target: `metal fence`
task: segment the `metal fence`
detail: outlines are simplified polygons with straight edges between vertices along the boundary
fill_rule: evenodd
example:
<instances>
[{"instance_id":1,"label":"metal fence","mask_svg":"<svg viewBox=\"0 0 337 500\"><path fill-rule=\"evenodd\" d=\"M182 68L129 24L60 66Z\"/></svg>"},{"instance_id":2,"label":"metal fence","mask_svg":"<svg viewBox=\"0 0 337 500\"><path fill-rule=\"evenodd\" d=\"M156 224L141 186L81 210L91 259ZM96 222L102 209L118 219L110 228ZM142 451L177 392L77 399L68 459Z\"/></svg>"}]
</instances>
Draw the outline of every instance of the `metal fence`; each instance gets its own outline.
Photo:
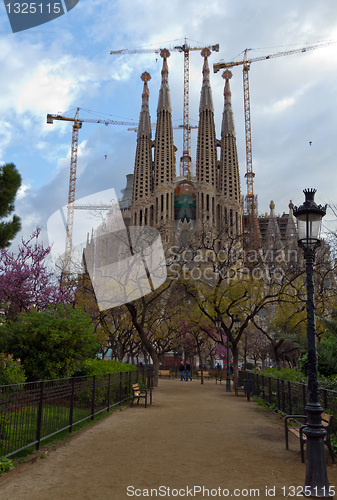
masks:
<instances>
[{"instance_id":1,"label":"metal fence","mask_svg":"<svg viewBox=\"0 0 337 500\"><path fill-rule=\"evenodd\" d=\"M7 457L33 445L38 450L42 441L65 430L72 431L74 425L88 419L94 419L94 416L128 400L132 393L131 384L139 382L151 388L153 384L153 368L143 367L136 371L52 380L4 386L0 386L0 456Z\"/></svg>"},{"instance_id":2,"label":"metal fence","mask_svg":"<svg viewBox=\"0 0 337 500\"><path fill-rule=\"evenodd\" d=\"M281 379L277 379L265 376L254 372L239 371L239 382L242 383L244 379L253 379L253 394L266 402L285 414L305 414L305 409L307 402L307 384L298 383ZM334 415L333 424L333 432L337 434L337 391L319 388L320 403L324 410Z\"/></svg>"}]
</instances>

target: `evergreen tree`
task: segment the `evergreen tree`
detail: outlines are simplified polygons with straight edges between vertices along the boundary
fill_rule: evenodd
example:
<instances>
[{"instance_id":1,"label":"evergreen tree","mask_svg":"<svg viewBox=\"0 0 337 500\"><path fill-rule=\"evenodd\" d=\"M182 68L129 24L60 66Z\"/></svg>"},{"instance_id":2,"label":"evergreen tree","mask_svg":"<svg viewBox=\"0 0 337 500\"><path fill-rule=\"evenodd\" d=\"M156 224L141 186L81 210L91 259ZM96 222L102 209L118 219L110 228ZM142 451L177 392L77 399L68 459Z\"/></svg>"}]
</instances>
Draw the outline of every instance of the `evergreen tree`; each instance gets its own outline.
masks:
<instances>
[{"instance_id":1,"label":"evergreen tree","mask_svg":"<svg viewBox=\"0 0 337 500\"><path fill-rule=\"evenodd\" d=\"M327 377L332 376L337 374L337 308L331 312L331 318L325 318L319 317L320 321L326 329L323 339L319 342L317 347L318 365L318 369L320 374Z\"/></svg>"},{"instance_id":2,"label":"evergreen tree","mask_svg":"<svg viewBox=\"0 0 337 500\"><path fill-rule=\"evenodd\" d=\"M14 210L14 202L18 189L20 188L22 179L20 174L13 163L7 163L0 167L0 219L6 219L6 220L0 222L0 248L8 247L17 233L21 228L21 224L20 219L17 215L13 215L12 219L8 219L10 215Z\"/></svg>"},{"instance_id":3,"label":"evergreen tree","mask_svg":"<svg viewBox=\"0 0 337 500\"><path fill-rule=\"evenodd\" d=\"M40 312L33 308L26 312L20 313L15 321L5 323L0 325L0 352L10 353L14 359L19 359L28 381L43 380L66 377L71 377L80 367L84 359L93 358L98 351L100 346L96 336L90 316L86 313L69 305L65 306L60 304L50 306Z\"/></svg>"}]
</instances>

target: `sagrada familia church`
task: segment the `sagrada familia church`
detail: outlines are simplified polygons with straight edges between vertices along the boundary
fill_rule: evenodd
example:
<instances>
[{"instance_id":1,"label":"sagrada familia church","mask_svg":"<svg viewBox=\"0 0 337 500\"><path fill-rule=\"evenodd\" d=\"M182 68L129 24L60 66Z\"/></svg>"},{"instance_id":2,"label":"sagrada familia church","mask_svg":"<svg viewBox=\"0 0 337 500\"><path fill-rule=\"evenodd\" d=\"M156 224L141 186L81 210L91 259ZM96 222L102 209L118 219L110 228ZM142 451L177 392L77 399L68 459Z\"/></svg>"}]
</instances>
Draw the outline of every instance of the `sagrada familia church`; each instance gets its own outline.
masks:
<instances>
[{"instance_id":1,"label":"sagrada familia church","mask_svg":"<svg viewBox=\"0 0 337 500\"><path fill-rule=\"evenodd\" d=\"M126 224L137 226L153 226L161 231L164 244L184 244L190 236L208 230L214 235L223 232L235 237L243 234L245 230L245 214L243 213L235 128L231 100L230 79L232 75L230 71L224 71L224 102L220 139L216 138L212 92L210 82L210 71L208 61L210 50L206 47L201 53L203 60L203 79L200 97L195 176L188 172L183 175L177 175L172 122L172 108L170 96L168 63L169 51L165 49L160 52L163 60L161 73L162 77L158 101L155 136L152 140L151 120L149 110L149 83L151 76L145 71L141 77L143 84L142 103L138 129L134 169L134 173L127 176L127 185L120 205ZM256 217L255 226L258 236L258 243L261 248L270 248L271 242L276 240L279 246L297 247L297 231L292 202L289 206L289 211L281 216L276 216L274 202L270 203L270 213L262 217Z\"/></svg>"}]
</instances>

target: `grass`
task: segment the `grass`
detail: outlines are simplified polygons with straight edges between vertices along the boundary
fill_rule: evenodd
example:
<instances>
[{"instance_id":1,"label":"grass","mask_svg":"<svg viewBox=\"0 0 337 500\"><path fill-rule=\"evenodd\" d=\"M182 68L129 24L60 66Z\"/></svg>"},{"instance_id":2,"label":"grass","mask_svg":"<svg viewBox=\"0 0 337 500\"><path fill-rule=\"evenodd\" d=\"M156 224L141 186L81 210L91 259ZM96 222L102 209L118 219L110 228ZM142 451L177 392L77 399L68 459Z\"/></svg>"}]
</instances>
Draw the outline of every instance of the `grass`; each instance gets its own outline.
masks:
<instances>
[{"instance_id":1,"label":"grass","mask_svg":"<svg viewBox=\"0 0 337 500\"><path fill-rule=\"evenodd\" d=\"M256 411L266 411L275 413L282 417L284 416L282 412L278 410L277 406L274 404L270 404L265 401L261 399L256 396L254 396L254 400L257 404L259 406L263 408L259 409L256 409Z\"/></svg>"},{"instance_id":2,"label":"grass","mask_svg":"<svg viewBox=\"0 0 337 500\"><path fill-rule=\"evenodd\" d=\"M30 406L16 411L0 416L0 457L10 454L17 449L28 445L35 442L36 438L36 427L38 415L38 406ZM69 432L69 407L65 407L52 405L44 405L43 410L43 416L41 430L41 445L47 443L51 440L57 440L60 435L65 439L71 435ZM97 421L122 406L111 407L109 413L106 410L98 413L92 421L90 408L74 407L73 422L80 422L73 424L73 429L80 429ZM20 452L25 457L27 449L30 455L35 450L35 443ZM48 438L44 438L54 433L58 434Z\"/></svg>"},{"instance_id":3,"label":"grass","mask_svg":"<svg viewBox=\"0 0 337 500\"><path fill-rule=\"evenodd\" d=\"M40 455L40 459L46 458L47 452L51 450L54 450L59 446L66 443L71 438L77 435L81 432L109 416L117 411L121 411L127 403L110 408L110 412L102 412L94 416L93 420L90 418L73 426L72 433L67 430L62 431L55 435L43 440L40 444L43 449ZM28 462L36 451L35 448L35 444L11 456L14 467L22 464Z\"/></svg>"},{"instance_id":4,"label":"grass","mask_svg":"<svg viewBox=\"0 0 337 500\"><path fill-rule=\"evenodd\" d=\"M2 418L1 433L1 455L6 455L12 452L14 448L25 446L25 444L32 442L36 439L36 426L38 411L38 406L31 406L20 411L9 414L6 419ZM41 432L41 437L46 436L63 428L69 426L69 408L55 407L46 404L43 409L43 422ZM75 408L73 420L78 421L90 415L90 410L87 409Z\"/></svg>"}]
</instances>

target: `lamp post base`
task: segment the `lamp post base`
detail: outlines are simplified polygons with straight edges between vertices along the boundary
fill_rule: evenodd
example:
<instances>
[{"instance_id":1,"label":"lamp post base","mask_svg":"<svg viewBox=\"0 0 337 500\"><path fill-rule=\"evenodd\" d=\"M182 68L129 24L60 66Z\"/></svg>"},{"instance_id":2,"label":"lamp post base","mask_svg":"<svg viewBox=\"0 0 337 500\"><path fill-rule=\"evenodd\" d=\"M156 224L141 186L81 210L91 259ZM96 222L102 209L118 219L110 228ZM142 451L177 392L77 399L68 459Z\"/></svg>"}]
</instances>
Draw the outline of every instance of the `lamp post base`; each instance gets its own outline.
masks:
<instances>
[{"instance_id":1,"label":"lamp post base","mask_svg":"<svg viewBox=\"0 0 337 500\"><path fill-rule=\"evenodd\" d=\"M302 494L307 497L326 498L332 498L332 491L330 491L327 473L325 449L324 441L325 431L321 419L321 414L323 410L319 403L308 403L306 408L307 416L307 425L303 431L307 438L306 441L306 471L305 482Z\"/></svg>"},{"instance_id":2,"label":"lamp post base","mask_svg":"<svg viewBox=\"0 0 337 500\"><path fill-rule=\"evenodd\" d=\"M227 374L226 383L226 392L232 392L231 389L231 382L229 374Z\"/></svg>"}]
</instances>

